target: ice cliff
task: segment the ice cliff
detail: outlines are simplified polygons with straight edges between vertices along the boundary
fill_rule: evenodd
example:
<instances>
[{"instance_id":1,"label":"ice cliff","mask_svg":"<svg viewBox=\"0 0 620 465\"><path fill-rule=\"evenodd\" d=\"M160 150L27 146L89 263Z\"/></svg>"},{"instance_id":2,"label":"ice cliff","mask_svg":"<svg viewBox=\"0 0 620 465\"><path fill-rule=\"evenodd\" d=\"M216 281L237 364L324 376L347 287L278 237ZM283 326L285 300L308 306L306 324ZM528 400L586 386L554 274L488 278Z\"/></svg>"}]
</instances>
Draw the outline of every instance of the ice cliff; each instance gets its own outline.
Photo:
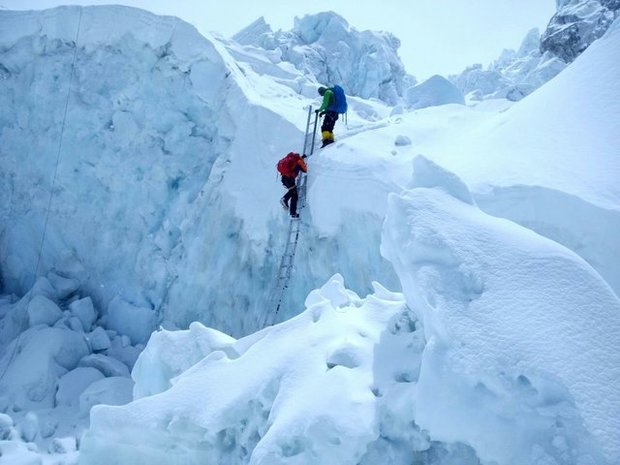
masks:
<instances>
[{"instance_id":1,"label":"ice cliff","mask_svg":"<svg viewBox=\"0 0 620 465\"><path fill-rule=\"evenodd\" d=\"M326 12L295 19L293 30L273 32L263 19L259 19L235 35L232 39L243 45L250 45L278 53L276 59L293 64L302 74L313 76L318 83L325 85L341 84L348 94L366 99L377 98L389 104L399 103L406 89L415 83L415 79L407 74L397 53L400 46L399 40L388 32L358 31L349 25L345 19L333 12Z\"/></svg>"},{"instance_id":2,"label":"ice cliff","mask_svg":"<svg viewBox=\"0 0 620 465\"><path fill-rule=\"evenodd\" d=\"M79 280L82 292L90 297L105 318L113 301L141 313L149 331L157 323L184 326L197 319L239 336L256 329L269 295L258 300L254 297L272 286L278 264L278 245L284 240L285 226L276 201L282 190L275 177L275 161L292 149L301 150L306 104L314 102L250 69L241 68L219 41L199 35L193 27L177 19L122 7L60 8L43 12L1 12L0 40L4 73L0 110L2 165L0 194L2 278L4 292L22 295L33 285L34 275L44 276L51 270L65 277ZM326 270L322 280L334 273Z\"/></svg>"}]
</instances>

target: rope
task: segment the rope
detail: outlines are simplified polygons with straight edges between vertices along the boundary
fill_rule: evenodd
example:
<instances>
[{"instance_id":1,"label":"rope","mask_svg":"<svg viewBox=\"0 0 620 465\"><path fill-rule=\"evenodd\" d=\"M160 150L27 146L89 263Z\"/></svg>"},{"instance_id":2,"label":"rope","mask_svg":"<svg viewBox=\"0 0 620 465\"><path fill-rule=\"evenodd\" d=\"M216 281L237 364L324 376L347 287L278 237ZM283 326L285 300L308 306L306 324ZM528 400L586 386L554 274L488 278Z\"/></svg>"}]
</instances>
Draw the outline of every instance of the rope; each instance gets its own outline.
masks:
<instances>
[{"instance_id":1,"label":"rope","mask_svg":"<svg viewBox=\"0 0 620 465\"><path fill-rule=\"evenodd\" d=\"M38 272L48 224L50 211L53 198L53 194L56 182L61 155L65 128L71 91L75 68L75 64L77 55L79 34L81 25L82 13L82 9L80 6L79 13L78 26L76 34L74 53L71 68L69 86L64 109L58 148L56 158L55 166L48 203L44 224L42 237L36 266L34 279L36 280L36 276Z\"/></svg>"},{"instance_id":2,"label":"rope","mask_svg":"<svg viewBox=\"0 0 620 465\"><path fill-rule=\"evenodd\" d=\"M37 258L31 289L34 287L39 270L49 217L58 170L61 154L68 109L75 69L79 37L81 27L82 13L82 7L79 7L79 11L78 24L74 44L74 52L71 67L69 85L66 98L65 103L58 147L56 158L54 173L52 179L51 187L47 206L42 235ZM22 333L20 333L15 341L12 353L0 376L0 383L4 377L15 357ZM32 299L32 292L29 292L26 307L27 312Z\"/></svg>"}]
</instances>

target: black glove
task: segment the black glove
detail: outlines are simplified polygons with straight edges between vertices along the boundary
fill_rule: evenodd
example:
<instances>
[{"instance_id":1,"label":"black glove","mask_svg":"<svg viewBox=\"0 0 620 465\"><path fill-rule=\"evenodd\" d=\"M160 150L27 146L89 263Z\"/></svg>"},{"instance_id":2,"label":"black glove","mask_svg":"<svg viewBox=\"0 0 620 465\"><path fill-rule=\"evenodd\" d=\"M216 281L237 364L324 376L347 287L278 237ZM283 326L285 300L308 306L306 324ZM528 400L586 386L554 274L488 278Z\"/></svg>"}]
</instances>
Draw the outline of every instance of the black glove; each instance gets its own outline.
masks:
<instances>
[{"instance_id":1,"label":"black glove","mask_svg":"<svg viewBox=\"0 0 620 465\"><path fill-rule=\"evenodd\" d=\"M315 113L318 114L320 110L318 108L317 110L316 108Z\"/></svg>"},{"instance_id":2,"label":"black glove","mask_svg":"<svg viewBox=\"0 0 620 465\"><path fill-rule=\"evenodd\" d=\"M326 112L325 111L321 111L319 114L320 117L321 115L321 117L325 115Z\"/></svg>"},{"instance_id":3,"label":"black glove","mask_svg":"<svg viewBox=\"0 0 620 465\"><path fill-rule=\"evenodd\" d=\"M301 155L303 156L300 158L305 159L307 158L307 155L303 154L305 155Z\"/></svg>"}]
</instances>

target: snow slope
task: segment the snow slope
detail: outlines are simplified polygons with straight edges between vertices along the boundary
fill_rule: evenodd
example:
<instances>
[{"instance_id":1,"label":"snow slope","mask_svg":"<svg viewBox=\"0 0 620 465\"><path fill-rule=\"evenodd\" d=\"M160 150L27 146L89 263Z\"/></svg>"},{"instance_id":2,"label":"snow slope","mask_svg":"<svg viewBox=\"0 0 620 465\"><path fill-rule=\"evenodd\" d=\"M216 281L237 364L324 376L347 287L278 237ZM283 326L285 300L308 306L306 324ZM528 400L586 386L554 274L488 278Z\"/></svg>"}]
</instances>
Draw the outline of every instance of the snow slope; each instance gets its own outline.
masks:
<instances>
[{"instance_id":1,"label":"snow slope","mask_svg":"<svg viewBox=\"0 0 620 465\"><path fill-rule=\"evenodd\" d=\"M470 184L479 185L473 178L494 179L497 186L527 184L547 187L577 196L599 207L617 210L620 203L620 186L614 181L620 171L620 163L615 150L620 142L620 121L615 117L620 109L619 90L616 84L620 79L620 65L615 58L620 45L620 26L617 21L607 35L593 44L568 68L525 100L517 104L490 124L479 127L474 134L469 135L462 148L458 172L463 173ZM531 169L534 161L536 169Z\"/></svg>"},{"instance_id":2,"label":"snow slope","mask_svg":"<svg viewBox=\"0 0 620 465\"><path fill-rule=\"evenodd\" d=\"M543 52L550 51L569 64L593 42L605 34L607 29L620 14L620 3L616 0L557 0L557 13L552 17L542 38L540 47Z\"/></svg>"},{"instance_id":3,"label":"snow slope","mask_svg":"<svg viewBox=\"0 0 620 465\"><path fill-rule=\"evenodd\" d=\"M620 460L620 392L616 387L620 372L620 301L598 274L576 254L561 246L511 222L486 215L473 204L461 182L422 158L416 160L414 186L421 186L399 196L391 194L381 251L395 266L409 306L417 312L423 323L427 343L422 362L417 394L416 422L439 440L469 443L483 460L495 460L499 463L539 463L547 453L561 463L602 463L596 451L600 447L610 464Z\"/></svg>"},{"instance_id":4,"label":"snow slope","mask_svg":"<svg viewBox=\"0 0 620 465\"><path fill-rule=\"evenodd\" d=\"M372 131L348 131L352 135L332 149L318 155L313 165L316 178L311 179L310 206L314 225L326 235L334 234L346 221L348 212L366 210L383 219L386 210L385 193L407 186L413 158L420 153L457 174L469 185L481 208L497 216L504 216L568 247L583 257L602 275L616 293L620 295L620 244L613 232L620 227L620 192L617 181L620 171L616 148L620 145L620 120L616 116L620 110L620 67L614 57L620 46L619 22L615 22L605 37L596 42L562 73L522 101L512 104L503 100L486 101L474 106L448 105L395 115L373 126ZM411 144L397 145L398 137L406 137ZM334 170L345 168L339 177L333 175ZM352 185L356 195L347 195ZM329 210L320 207L329 203Z\"/></svg>"}]
</instances>

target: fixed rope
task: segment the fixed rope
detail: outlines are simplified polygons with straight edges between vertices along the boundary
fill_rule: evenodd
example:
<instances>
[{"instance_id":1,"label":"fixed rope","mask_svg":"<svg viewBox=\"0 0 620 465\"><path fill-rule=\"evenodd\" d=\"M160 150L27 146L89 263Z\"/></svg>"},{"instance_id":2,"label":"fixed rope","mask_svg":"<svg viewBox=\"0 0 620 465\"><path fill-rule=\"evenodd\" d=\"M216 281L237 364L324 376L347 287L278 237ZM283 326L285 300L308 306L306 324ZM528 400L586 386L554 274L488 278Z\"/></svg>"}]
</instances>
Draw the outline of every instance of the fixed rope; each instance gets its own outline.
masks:
<instances>
[{"instance_id":1,"label":"fixed rope","mask_svg":"<svg viewBox=\"0 0 620 465\"><path fill-rule=\"evenodd\" d=\"M54 191L61 157L64 134L70 98L75 71L75 66L77 55L82 16L82 7L79 7L79 13L78 22L74 44L74 50L70 73L69 85L65 102L56 159L46 211L41 239L39 246L38 254L31 289L28 294L25 310L27 313L32 299L32 289L36 281L39 270L49 218ZM3 379L17 352L21 336L20 332L14 343L12 352L0 376L0 382Z\"/></svg>"},{"instance_id":2,"label":"fixed rope","mask_svg":"<svg viewBox=\"0 0 620 465\"><path fill-rule=\"evenodd\" d=\"M268 309L274 309L272 315L267 314L263 326L267 326L270 319L272 325L276 319L282 304L286 290L293 272L295 255L300 234L301 221L298 219L291 218L289 222L289 226L285 248L281 258L277 276L277 280L274 294ZM309 105L307 122L302 153L308 158L313 155L316 136L316 130L318 122L318 114L314 113L315 116L312 133L310 127L313 110ZM296 182L298 191L298 204L300 210L304 208L306 204L307 174L300 171Z\"/></svg>"}]
</instances>

